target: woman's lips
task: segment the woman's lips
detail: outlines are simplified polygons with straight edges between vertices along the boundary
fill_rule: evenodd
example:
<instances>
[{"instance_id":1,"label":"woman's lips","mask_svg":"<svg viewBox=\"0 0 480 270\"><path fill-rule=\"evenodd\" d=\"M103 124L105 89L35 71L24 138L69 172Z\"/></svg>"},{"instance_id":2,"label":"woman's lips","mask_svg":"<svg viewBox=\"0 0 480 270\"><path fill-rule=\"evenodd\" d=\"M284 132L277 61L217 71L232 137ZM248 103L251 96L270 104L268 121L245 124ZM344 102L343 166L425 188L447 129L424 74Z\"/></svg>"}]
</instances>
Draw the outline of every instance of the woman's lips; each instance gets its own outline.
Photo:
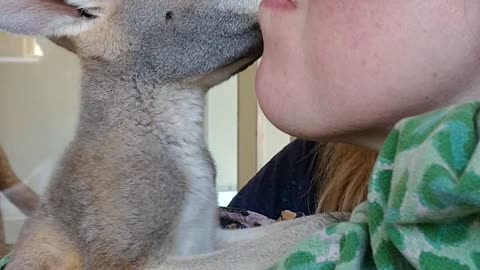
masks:
<instances>
[{"instance_id":1,"label":"woman's lips","mask_svg":"<svg viewBox=\"0 0 480 270\"><path fill-rule=\"evenodd\" d=\"M296 1L294 0L264 0L261 2L261 6L266 8L279 9L285 9L283 10L290 9L294 9L296 6L294 2Z\"/></svg>"}]
</instances>

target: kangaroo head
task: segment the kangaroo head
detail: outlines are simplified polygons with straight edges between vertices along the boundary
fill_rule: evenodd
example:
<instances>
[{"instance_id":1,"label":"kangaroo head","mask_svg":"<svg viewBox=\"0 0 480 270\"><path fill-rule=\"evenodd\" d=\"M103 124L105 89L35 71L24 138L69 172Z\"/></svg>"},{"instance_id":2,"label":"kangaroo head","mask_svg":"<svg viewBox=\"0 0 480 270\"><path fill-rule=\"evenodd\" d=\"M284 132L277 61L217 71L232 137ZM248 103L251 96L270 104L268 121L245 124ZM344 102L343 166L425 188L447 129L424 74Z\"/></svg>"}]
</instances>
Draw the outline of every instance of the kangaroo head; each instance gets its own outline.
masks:
<instances>
[{"instance_id":1,"label":"kangaroo head","mask_svg":"<svg viewBox=\"0 0 480 270\"><path fill-rule=\"evenodd\" d=\"M17 34L46 36L59 45L77 54L84 62L101 61L122 70L127 70L167 82L189 82L196 83L209 81L205 84L215 84L233 74L259 57L261 50L261 37L256 18L259 0L0 0L0 29ZM216 78L211 82L212 73Z\"/></svg>"}]
</instances>

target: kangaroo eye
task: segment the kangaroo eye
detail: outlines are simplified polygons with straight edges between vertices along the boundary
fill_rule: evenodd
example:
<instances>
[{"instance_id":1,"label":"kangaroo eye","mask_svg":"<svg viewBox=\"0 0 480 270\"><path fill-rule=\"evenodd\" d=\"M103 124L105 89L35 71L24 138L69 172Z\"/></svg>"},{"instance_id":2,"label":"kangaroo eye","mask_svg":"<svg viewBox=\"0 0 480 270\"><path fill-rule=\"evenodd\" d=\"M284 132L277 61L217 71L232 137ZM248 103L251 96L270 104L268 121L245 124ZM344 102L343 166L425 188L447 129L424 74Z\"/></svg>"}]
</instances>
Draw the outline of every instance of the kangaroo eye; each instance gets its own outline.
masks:
<instances>
[{"instance_id":1,"label":"kangaroo eye","mask_svg":"<svg viewBox=\"0 0 480 270\"><path fill-rule=\"evenodd\" d=\"M168 11L165 16L166 21L167 23L171 21L173 18L173 13L172 11Z\"/></svg>"},{"instance_id":2,"label":"kangaroo eye","mask_svg":"<svg viewBox=\"0 0 480 270\"><path fill-rule=\"evenodd\" d=\"M86 9L77 9L79 13L80 16L88 19L96 18L96 16L91 13Z\"/></svg>"}]
</instances>

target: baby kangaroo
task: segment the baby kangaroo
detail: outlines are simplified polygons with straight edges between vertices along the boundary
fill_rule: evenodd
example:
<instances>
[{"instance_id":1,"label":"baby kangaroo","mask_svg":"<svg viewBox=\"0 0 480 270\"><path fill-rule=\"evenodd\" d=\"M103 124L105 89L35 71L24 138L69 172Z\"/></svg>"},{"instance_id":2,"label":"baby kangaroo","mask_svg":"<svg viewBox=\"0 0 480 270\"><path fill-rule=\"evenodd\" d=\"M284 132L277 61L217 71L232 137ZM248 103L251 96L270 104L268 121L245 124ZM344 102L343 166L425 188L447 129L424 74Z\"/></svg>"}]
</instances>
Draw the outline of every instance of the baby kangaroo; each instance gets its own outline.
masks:
<instances>
[{"instance_id":1,"label":"baby kangaroo","mask_svg":"<svg viewBox=\"0 0 480 270\"><path fill-rule=\"evenodd\" d=\"M80 58L83 71L80 121L75 137L65 153L37 210L24 226L10 263L7 270L63 270L144 269L148 261L159 260L167 256L185 256L214 251L217 220L214 181L214 167L204 141L203 122L204 95L207 89L225 80L257 59L261 52L261 38L256 18L258 0L0 0L0 29L18 34L47 36L59 45L75 53Z\"/></svg>"}]
</instances>

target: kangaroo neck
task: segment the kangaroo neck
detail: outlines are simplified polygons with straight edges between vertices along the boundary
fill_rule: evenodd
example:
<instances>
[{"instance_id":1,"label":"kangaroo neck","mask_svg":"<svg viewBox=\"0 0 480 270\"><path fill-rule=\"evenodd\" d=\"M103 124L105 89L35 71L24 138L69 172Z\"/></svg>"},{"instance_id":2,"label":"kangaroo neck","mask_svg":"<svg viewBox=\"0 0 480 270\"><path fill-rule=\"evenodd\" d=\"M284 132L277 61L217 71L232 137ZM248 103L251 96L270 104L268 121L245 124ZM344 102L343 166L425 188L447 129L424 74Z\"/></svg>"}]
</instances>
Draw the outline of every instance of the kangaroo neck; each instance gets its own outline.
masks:
<instances>
[{"instance_id":1,"label":"kangaroo neck","mask_svg":"<svg viewBox=\"0 0 480 270\"><path fill-rule=\"evenodd\" d=\"M176 142L188 139L191 143L203 143L203 129L205 97L206 89L199 87L189 87L164 83L155 78L149 79L143 78L138 74L131 72L116 72L115 68L106 66L96 67L83 68L81 98L81 109L79 123L79 132L98 135L107 134L113 130L119 129L123 132L137 135L148 134L153 134L165 142Z\"/></svg>"}]
</instances>

